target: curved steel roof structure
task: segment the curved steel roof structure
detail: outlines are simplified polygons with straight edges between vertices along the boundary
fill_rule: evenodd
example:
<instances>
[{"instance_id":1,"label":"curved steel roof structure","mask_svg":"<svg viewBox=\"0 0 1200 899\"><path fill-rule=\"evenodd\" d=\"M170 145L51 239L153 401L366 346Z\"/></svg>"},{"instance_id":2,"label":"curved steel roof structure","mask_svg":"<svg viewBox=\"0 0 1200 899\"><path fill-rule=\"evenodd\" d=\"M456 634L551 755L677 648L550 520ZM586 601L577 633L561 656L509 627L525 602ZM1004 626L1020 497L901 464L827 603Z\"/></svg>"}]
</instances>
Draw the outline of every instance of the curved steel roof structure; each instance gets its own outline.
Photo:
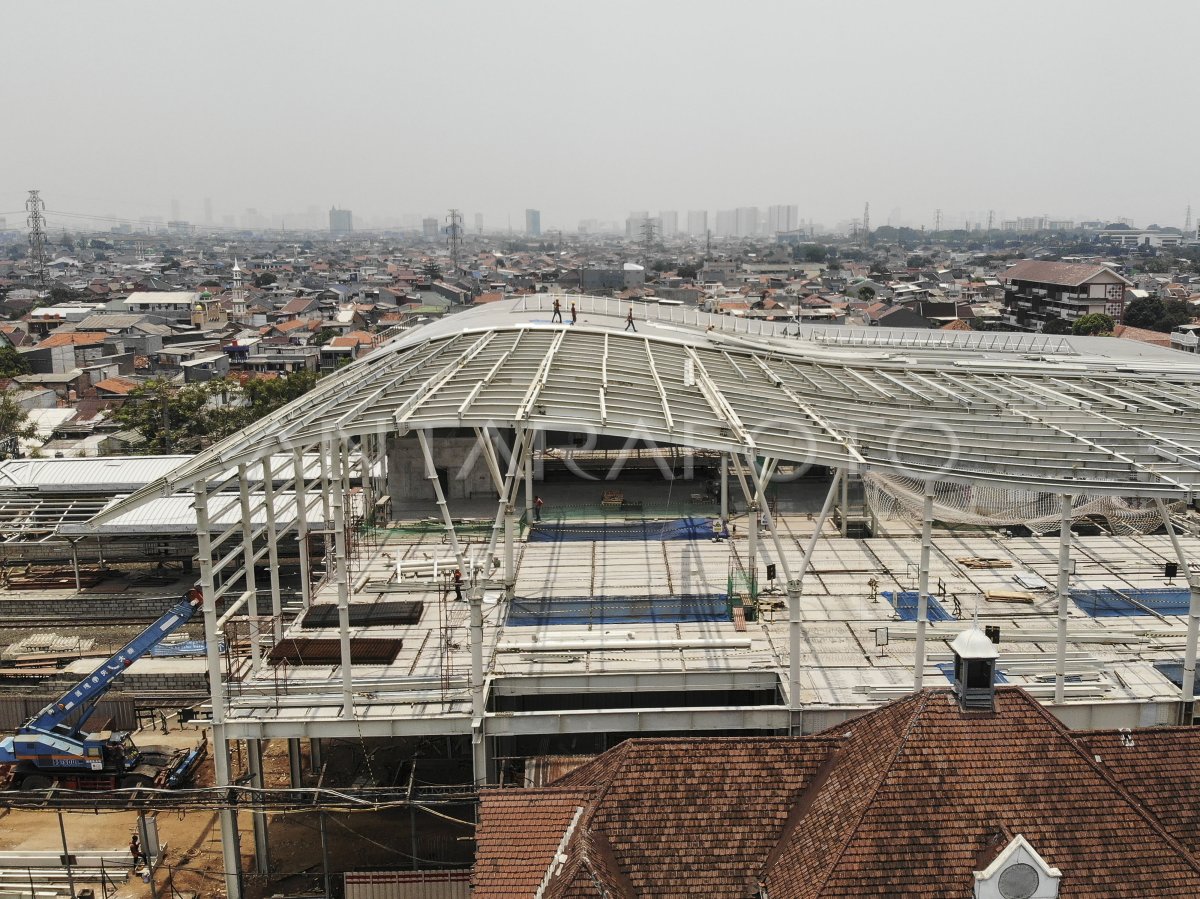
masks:
<instances>
[{"instance_id":1,"label":"curved steel roof structure","mask_svg":"<svg viewBox=\"0 0 1200 899\"><path fill-rule=\"evenodd\" d=\"M1180 496L1200 486L1200 362L1189 355L1119 340L1011 334L788 326L669 307L635 305L636 330L625 329L628 306L598 297L562 297L567 324L550 322L552 296L541 295L490 304L409 331L322 382L303 398L220 442L101 514L97 524L152 497L166 495L275 452L360 435L462 427L520 427L585 432L744 453L787 461L908 474L923 479L991 483L1007 488L1146 496ZM567 308L574 301L580 320L572 326Z\"/></svg>"}]
</instances>

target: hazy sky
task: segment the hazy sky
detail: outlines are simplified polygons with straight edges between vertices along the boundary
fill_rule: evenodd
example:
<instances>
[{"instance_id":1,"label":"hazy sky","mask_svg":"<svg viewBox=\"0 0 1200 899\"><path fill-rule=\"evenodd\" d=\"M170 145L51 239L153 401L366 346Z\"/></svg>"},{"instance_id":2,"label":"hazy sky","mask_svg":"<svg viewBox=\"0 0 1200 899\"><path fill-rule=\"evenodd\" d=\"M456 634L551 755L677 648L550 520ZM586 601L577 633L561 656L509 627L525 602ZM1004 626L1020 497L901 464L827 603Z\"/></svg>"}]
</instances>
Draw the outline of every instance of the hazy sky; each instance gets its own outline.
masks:
<instances>
[{"instance_id":1,"label":"hazy sky","mask_svg":"<svg viewBox=\"0 0 1200 899\"><path fill-rule=\"evenodd\" d=\"M51 211L169 216L174 197L184 218L202 221L204 197L211 197L216 221L252 207L275 216L338 204L353 210L357 220L463 208L470 228L478 211L489 226L522 228L525 207L541 208L543 228L575 228L581 218L622 219L632 210L689 209L796 203L803 218L831 224L858 216L869 199L873 223L931 223L938 207L948 224L977 215L1116 218L1181 225L1197 182L1200 2L1136 2L750 2L746 0L490 2L323 1L11 2L0 7L0 106L5 110L0 155L0 214L19 225L27 188L40 188Z\"/></svg>"}]
</instances>

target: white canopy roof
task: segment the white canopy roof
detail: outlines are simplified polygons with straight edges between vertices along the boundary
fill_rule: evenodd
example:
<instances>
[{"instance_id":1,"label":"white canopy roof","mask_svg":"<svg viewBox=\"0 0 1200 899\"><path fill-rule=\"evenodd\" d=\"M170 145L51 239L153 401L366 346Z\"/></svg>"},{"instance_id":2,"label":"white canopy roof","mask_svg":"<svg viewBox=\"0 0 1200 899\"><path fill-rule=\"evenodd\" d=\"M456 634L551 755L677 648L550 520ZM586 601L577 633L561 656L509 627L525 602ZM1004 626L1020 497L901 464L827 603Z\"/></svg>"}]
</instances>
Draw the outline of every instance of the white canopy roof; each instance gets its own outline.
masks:
<instances>
[{"instance_id":1,"label":"white canopy roof","mask_svg":"<svg viewBox=\"0 0 1200 899\"><path fill-rule=\"evenodd\" d=\"M636 332L624 329L628 303L592 297L578 297L578 325L550 323L552 296L542 295L492 303L412 330L320 382L308 395L217 444L102 514L97 523L147 499L225 475L236 465L268 454L361 435L463 427L520 427L596 433L858 470L886 471L945 482L988 482L1007 488L1146 496L1180 496L1200 486L1200 364L1189 355L1109 338L1070 338L1017 334L785 325L654 305L635 305Z\"/></svg>"}]
</instances>

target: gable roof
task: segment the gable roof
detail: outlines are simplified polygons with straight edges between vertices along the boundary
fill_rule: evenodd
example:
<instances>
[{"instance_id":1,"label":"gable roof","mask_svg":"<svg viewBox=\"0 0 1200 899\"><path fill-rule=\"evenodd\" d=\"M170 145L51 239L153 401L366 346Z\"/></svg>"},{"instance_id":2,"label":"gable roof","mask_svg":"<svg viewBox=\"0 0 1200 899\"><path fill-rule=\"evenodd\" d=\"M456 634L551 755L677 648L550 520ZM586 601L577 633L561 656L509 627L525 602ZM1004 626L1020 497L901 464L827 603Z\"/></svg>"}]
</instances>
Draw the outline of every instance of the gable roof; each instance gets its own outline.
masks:
<instances>
[{"instance_id":1,"label":"gable roof","mask_svg":"<svg viewBox=\"0 0 1200 899\"><path fill-rule=\"evenodd\" d=\"M611 848L609 896L653 895L750 896L761 883L772 898L969 895L973 879L1017 833L1025 837L1047 864L1063 870L1060 897L1200 895L1200 863L1192 853L1200 810L1200 779L1195 762L1200 735L1182 747L1155 731L1135 731L1135 743L1148 733L1142 751L1117 749L1112 733L1072 734L1035 700L1017 688L999 688L994 713L963 712L949 690L927 690L901 699L813 738L631 740L567 775L548 792L549 816L562 828L540 864L544 873L560 843L567 857L542 894L547 897L595 895L594 878ZM521 822L545 822L534 789L483 793L476 882L479 896L530 895L509 891L491 875L503 862L492 826L501 828L508 857L518 853L529 870L538 868L521 837ZM564 802L567 795L586 809L570 835ZM1186 792L1180 809L1172 802Z\"/></svg>"},{"instance_id":2,"label":"gable roof","mask_svg":"<svg viewBox=\"0 0 1200 899\"><path fill-rule=\"evenodd\" d=\"M1106 266L1095 264L1068 263L1037 260L1023 260L1000 274L1003 281L1020 280L1069 287L1076 287L1102 276L1108 276L1130 287L1133 283Z\"/></svg>"}]
</instances>

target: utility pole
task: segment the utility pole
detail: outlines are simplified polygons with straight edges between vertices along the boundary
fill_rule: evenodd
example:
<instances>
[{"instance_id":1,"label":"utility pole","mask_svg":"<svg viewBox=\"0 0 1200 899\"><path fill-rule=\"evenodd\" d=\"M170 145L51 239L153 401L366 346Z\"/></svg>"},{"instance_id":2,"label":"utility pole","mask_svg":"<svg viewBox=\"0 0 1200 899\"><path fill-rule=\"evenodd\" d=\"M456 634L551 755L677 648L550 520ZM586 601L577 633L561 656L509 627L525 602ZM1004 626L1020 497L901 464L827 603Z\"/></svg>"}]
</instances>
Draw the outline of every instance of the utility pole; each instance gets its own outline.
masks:
<instances>
[{"instance_id":1,"label":"utility pole","mask_svg":"<svg viewBox=\"0 0 1200 899\"><path fill-rule=\"evenodd\" d=\"M47 277L46 241L45 226L45 205L38 190L30 190L26 205L26 209L28 213L27 222L29 229L30 261L39 287L45 288Z\"/></svg>"},{"instance_id":2,"label":"utility pole","mask_svg":"<svg viewBox=\"0 0 1200 899\"><path fill-rule=\"evenodd\" d=\"M870 225L869 202L865 203L860 241L862 247L867 248L870 243Z\"/></svg>"}]
</instances>

